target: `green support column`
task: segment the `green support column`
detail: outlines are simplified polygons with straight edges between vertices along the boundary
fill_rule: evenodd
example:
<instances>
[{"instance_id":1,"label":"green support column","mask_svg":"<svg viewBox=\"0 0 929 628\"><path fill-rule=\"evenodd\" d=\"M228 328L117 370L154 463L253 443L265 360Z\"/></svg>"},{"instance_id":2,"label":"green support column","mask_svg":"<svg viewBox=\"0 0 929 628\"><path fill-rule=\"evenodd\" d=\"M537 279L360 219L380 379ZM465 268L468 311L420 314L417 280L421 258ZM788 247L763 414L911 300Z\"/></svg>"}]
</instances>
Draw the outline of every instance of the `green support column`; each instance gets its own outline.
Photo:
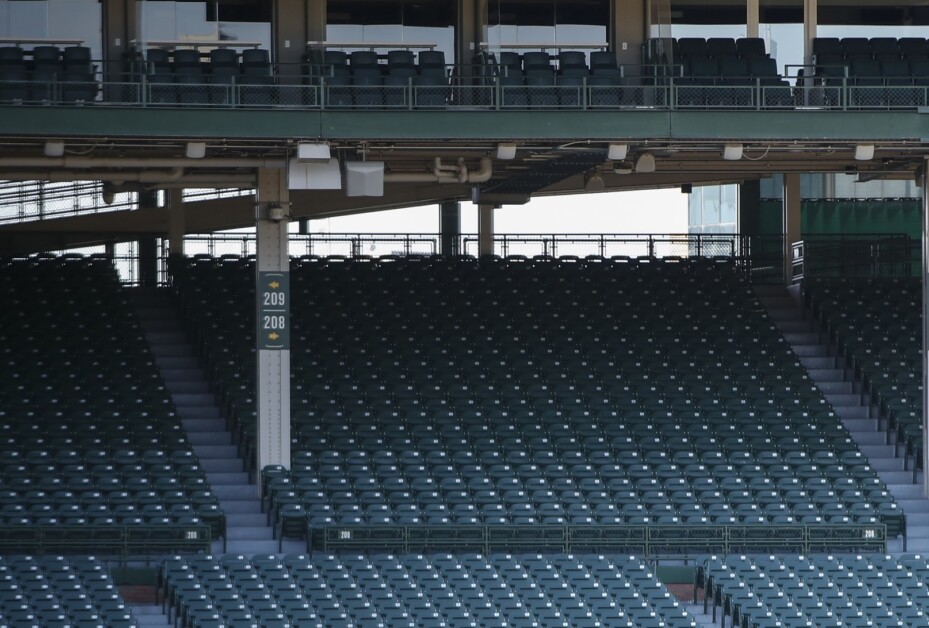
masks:
<instances>
[{"instance_id":1,"label":"green support column","mask_svg":"<svg viewBox=\"0 0 929 628\"><path fill-rule=\"evenodd\" d=\"M282 465L289 469L291 456L290 447L290 310L288 232L289 197L284 169L259 169L256 211L256 307L257 313L256 346L257 362L258 456L257 463L259 472L269 465Z\"/></svg>"},{"instance_id":2,"label":"green support column","mask_svg":"<svg viewBox=\"0 0 929 628\"><path fill-rule=\"evenodd\" d=\"M922 184L921 189L922 211L922 268L921 272L922 282L922 365L923 391L923 442L922 451L924 475L923 486L923 495L929 498L929 483L925 480L929 467L929 410L929 375L929 158L925 158L923 163L922 170Z\"/></svg>"}]
</instances>

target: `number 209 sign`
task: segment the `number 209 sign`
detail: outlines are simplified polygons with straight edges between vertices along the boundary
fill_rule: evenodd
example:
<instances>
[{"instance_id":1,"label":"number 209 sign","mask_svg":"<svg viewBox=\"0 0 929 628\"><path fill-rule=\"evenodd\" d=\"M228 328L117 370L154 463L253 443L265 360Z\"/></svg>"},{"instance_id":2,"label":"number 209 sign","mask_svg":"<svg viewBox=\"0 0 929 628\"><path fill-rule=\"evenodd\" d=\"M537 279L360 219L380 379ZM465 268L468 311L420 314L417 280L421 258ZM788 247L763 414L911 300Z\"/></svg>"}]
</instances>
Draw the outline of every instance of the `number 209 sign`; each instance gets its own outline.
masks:
<instances>
[{"instance_id":1,"label":"number 209 sign","mask_svg":"<svg viewBox=\"0 0 929 628\"><path fill-rule=\"evenodd\" d=\"M257 287L258 309L257 331L259 348L265 350L285 350L290 348L289 273L283 272L259 272Z\"/></svg>"}]
</instances>

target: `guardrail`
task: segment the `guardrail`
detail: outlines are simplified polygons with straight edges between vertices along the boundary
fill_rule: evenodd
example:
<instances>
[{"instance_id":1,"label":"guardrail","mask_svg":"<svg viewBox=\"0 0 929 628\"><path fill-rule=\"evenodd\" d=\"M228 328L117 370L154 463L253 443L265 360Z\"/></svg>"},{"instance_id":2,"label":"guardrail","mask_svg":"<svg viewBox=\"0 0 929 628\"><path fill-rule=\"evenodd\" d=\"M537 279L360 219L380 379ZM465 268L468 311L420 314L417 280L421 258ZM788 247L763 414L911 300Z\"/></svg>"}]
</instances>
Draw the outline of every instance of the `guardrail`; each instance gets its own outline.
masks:
<instances>
[{"instance_id":1,"label":"guardrail","mask_svg":"<svg viewBox=\"0 0 929 628\"><path fill-rule=\"evenodd\" d=\"M131 75L117 80L67 80L67 76L50 76L48 81L0 80L0 105L36 104L62 106L112 105L137 107L188 108L192 107L345 110L589 110L642 109L675 110L778 110L801 109L844 110L915 110L929 105L929 86L883 84L883 77L875 80L879 83L863 85L848 77L826 84L782 81L772 84L769 78L731 77L627 76L605 79L592 76L568 80L554 74L546 84L525 84L521 79L476 71L468 66L449 67L444 75L427 82L417 75L394 81L381 76L366 85L331 76L277 74L257 77L221 76L213 80L206 74Z\"/></svg>"},{"instance_id":2,"label":"guardrail","mask_svg":"<svg viewBox=\"0 0 929 628\"><path fill-rule=\"evenodd\" d=\"M905 234L837 234L833 235L814 235L794 244L794 282L798 283L801 279L837 277L849 278L856 277L902 277L917 276L921 267L921 251L919 242Z\"/></svg>"},{"instance_id":3,"label":"guardrail","mask_svg":"<svg viewBox=\"0 0 929 628\"><path fill-rule=\"evenodd\" d=\"M163 525L159 526L141 525L89 525L46 525L0 526L0 554L97 554L114 555L124 558L132 556L173 552L209 552L211 548L211 529L209 525Z\"/></svg>"},{"instance_id":4,"label":"guardrail","mask_svg":"<svg viewBox=\"0 0 929 628\"><path fill-rule=\"evenodd\" d=\"M562 553L583 552L626 553L649 557L685 557L709 553L767 552L886 551L887 530L885 525L753 525L739 526L689 525L609 526L587 525L565 526L538 525L530 526L343 526L320 528L307 527L307 551L377 551L400 552L460 551L497 552L545 551Z\"/></svg>"}]
</instances>

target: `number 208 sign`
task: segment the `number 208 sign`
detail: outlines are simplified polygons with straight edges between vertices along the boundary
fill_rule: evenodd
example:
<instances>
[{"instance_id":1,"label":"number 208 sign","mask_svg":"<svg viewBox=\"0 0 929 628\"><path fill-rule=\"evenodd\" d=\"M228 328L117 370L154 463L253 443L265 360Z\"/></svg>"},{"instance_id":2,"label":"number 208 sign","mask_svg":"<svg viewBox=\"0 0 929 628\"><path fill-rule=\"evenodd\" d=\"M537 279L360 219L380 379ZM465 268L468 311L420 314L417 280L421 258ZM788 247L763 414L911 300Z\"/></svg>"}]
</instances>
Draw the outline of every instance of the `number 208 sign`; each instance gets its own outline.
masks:
<instances>
[{"instance_id":1,"label":"number 208 sign","mask_svg":"<svg viewBox=\"0 0 929 628\"><path fill-rule=\"evenodd\" d=\"M283 272L259 272L257 286L258 308L258 343L259 349L268 350L286 350L290 348L289 273Z\"/></svg>"}]
</instances>

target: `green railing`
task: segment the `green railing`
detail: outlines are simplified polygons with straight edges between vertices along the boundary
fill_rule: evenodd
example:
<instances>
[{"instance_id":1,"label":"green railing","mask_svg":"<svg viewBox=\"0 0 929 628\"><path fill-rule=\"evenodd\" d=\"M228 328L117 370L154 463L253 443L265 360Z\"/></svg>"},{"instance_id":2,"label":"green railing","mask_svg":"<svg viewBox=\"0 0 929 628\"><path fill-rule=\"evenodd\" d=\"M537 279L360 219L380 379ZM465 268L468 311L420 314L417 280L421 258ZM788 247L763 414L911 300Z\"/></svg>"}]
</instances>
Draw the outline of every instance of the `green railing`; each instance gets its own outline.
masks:
<instances>
[{"instance_id":1,"label":"green railing","mask_svg":"<svg viewBox=\"0 0 929 628\"><path fill-rule=\"evenodd\" d=\"M733 526L699 525L600 526L594 525L560 526L543 525L527 526L341 526L307 529L307 551L379 551L404 552L456 551L499 552L541 551L567 553L576 552L599 552L626 553L649 557L690 557L706 553L773 552L886 551L887 530L885 525L759 525Z\"/></svg>"},{"instance_id":2,"label":"green railing","mask_svg":"<svg viewBox=\"0 0 929 628\"><path fill-rule=\"evenodd\" d=\"M122 557L178 552L208 552L211 548L211 529L209 525L164 525L160 526L140 525L31 525L15 526L0 526L0 554L98 554Z\"/></svg>"},{"instance_id":3,"label":"green railing","mask_svg":"<svg viewBox=\"0 0 929 628\"><path fill-rule=\"evenodd\" d=\"M383 75L364 83L328 75L290 73L282 66L259 76L212 76L201 74L128 74L104 80L72 80L65 74L40 81L22 79L0 80L0 105L35 104L61 106L84 106L98 104L114 106L186 108L193 107L334 110L574 110L656 109L661 110L775 110L804 109L839 110L915 110L929 105L929 86L885 84L883 77L877 77L867 86L847 77L828 82L812 81L808 84L793 75L772 84L770 78L746 77L684 77L657 72L655 66L624 66L620 75L604 79L594 75L572 79L554 74L542 84L527 84L521 79L503 75L493 66L456 65L427 82L413 76L398 81Z\"/></svg>"}]
</instances>

